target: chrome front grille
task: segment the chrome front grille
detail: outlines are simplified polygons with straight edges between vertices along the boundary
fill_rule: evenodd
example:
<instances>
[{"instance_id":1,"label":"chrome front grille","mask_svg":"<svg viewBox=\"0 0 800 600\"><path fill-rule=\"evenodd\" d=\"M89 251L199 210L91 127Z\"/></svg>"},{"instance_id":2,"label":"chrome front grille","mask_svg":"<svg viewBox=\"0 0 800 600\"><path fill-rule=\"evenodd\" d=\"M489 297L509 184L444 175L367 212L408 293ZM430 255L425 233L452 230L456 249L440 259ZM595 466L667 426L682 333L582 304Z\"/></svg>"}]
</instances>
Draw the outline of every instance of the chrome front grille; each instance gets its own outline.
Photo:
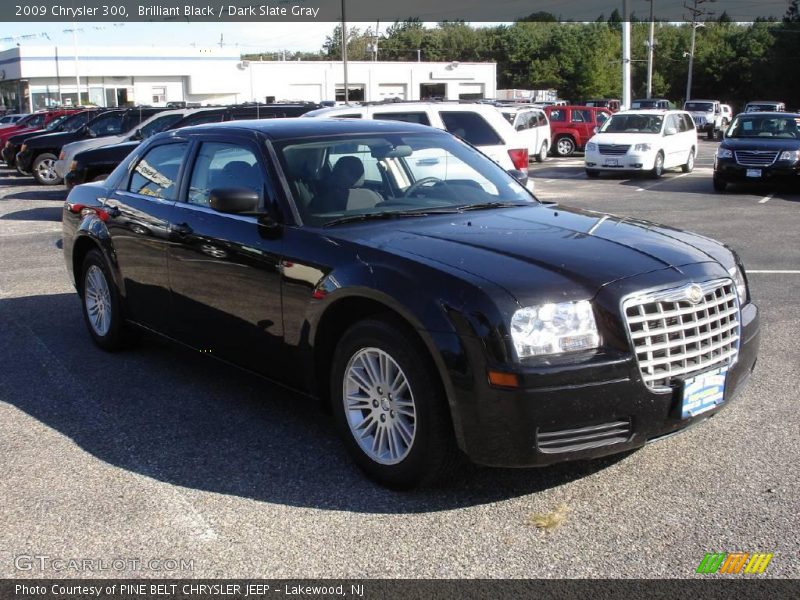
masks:
<instances>
[{"instance_id":1,"label":"chrome front grille","mask_svg":"<svg viewBox=\"0 0 800 600\"><path fill-rule=\"evenodd\" d=\"M631 424L628 418L615 421L568 429L549 431L537 431L537 446L540 452L547 454L553 454L571 452L575 452L628 442L631 436Z\"/></svg>"},{"instance_id":2,"label":"chrome front grille","mask_svg":"<svg viewBox=\"0 0 800 600\"><path fill-rule=\"evenodd\" d=\"M621 145L603 144L599 144L599 150L600 154L605 155L611 155L618 156L625 155L628 151L631 145Z\"/></svg>"},{"instance_id":3,"label":"chrome front grille","mask_svg":"<svg viewBox=\"0 0 800 600\"><path fill-rule=\"evenodd\" d=\"M679 288L635 295L623 300L623 309L629 338L635 351L642 379L649 388L658 391L668 390L676 377L687 377L713 367L733 364L737 359L740 335L740 308L734 284L729 278L697 284L692 284Z\"/></svg>"},{"instance_id":4,"label":"chrome front grille","mask_svg":"<svg viewBox=\"0 0 800 600\"><path fill-rule=\"evenodd\" d=\"M770 166L775 163L780 153L771 151L736 151L734 153L737 164L744 166L761 167Z\"/></svg>"}]
</instances>

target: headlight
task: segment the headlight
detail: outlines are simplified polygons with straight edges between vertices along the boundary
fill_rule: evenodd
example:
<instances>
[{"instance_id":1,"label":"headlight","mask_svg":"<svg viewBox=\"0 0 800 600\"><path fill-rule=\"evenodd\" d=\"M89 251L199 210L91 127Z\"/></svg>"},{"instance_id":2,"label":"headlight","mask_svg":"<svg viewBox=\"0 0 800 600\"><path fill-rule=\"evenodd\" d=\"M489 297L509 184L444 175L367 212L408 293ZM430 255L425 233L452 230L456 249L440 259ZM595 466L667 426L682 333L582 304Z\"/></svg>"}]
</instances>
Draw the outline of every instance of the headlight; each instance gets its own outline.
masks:
<instances>
[{"instance_id":1,"label":"headlight","mask_svg":"<svg viewBox=\"0 0 800 600\"><path fill-rule=\"evenodd\" d=\"M795 162L800 160L800 151L785 151L780 154L779 160L784 161L790 161Z\"/></svg>"},{"instance_id":2,"label":"headlight","mask_svg":"<svg viewBox=\"0 0 800 600\"><path fill-rule=\"evenodd\" d=\"M717 157L721 159L726 158L732 158L733 156L733 152L729 149L720 147L717 151Z\"/></svg>"},{"instance_id":3,"label":"headlight","mask_svg":"<svg viewBox=\"0 0 800 600\"><path fill-rule=\"evenodd\" d=\"M593 142L590 142L586 144L586 151L594 152L598 150L598 148L597 144Z\"/></svg>"},{"instance_id":4,"label":"headlight","mask_svg":"<svg viewBox=\"0 0 800 600\"><path fill-rule=\"evenodd\" d=\"M739 267L736 266L728 270L734 282L739 300L740 307L747 302L747 287L744 275Z\"/></svg>"},{"instance_id":5,"label":"headlight","mask_svg":"<svg viewBox=\"0 0 800 600\"><path fill-rule=\"evenodd\" d=\"M576 302L554 303L522 308L516 311L511 320L511 335L519 358L591 349L599 346L599 337L591 304L588 300Z\"/></svg>"},{"instance_id":6,"label":"headlight","mask_svg":"<svg viewBox=\"0 0 800 600\"><path fill-rule=\"evenodd\" d=\"M651 150L652 149L652 145L648 143L642 143L634 145L634 151L637 152L646 152Z\"/></svg>"},{"instance_id":7,"label":"headlight","mask_svg":"<svg viewBox=\"0 0 800 600\"><path fill-rule=\"evenodd\" d=\"M77 160L73 160L70 164L69 171L77 171L77 169L78 165Z\"/></svg>"}]
</instances>

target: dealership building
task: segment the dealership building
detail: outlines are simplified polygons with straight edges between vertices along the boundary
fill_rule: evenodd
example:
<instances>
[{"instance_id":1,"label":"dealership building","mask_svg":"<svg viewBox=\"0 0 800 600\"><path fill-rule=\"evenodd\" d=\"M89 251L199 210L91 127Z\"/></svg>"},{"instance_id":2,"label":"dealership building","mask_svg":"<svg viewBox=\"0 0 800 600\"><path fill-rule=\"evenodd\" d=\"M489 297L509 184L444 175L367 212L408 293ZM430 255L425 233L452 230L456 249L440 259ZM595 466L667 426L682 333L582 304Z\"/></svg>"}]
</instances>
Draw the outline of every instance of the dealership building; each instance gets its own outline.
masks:
<instances>
[{"instance_id":1,"label":"dealership building","mask_svg":"<svg viewBox=\"0 0 800 600\"><path fill-rule=\"evenodd\" d=\"M25 112L58 105L90 104L109 107L135 104L161 106L171 102L190 102L204 104L224 104L246 102L344 100L344 69L341 61L249 61L240 59L240 51L234 48L157 47L81 47L77 51L71 46L21 46L0 52L0 105ZM428 98L473 99L496 96L496 63L348 61L348 96L351 101L375 101L394 98L416 100Z\"/></svg>"}]
</instances>

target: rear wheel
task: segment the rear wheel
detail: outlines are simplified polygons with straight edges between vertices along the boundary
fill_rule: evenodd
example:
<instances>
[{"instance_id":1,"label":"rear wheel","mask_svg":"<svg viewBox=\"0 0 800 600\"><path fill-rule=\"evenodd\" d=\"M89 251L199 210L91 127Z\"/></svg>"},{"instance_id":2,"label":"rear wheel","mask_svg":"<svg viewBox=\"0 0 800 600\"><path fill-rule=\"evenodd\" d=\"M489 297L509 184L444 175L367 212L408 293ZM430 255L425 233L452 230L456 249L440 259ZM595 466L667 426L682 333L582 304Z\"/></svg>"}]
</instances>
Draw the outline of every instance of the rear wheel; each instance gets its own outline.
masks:
<instances>
[{"instance_id":1,"label":"rear wheel","mask_svg":"<svg viewBox=\"0 0 800 600\"><path fill-rule=\"evenodd\" d=\"M662 151L659 151L655 159L654 166L650 173L653 178L657 179L663 177L664 167L664 155Z\"/></svg>"},{"instance_id":2,"label":"rear wheel","mask_svg":"<svg viewBox=\"0 0 800 600\"><path fill-rule=\"evenodd\" d=\"M727 182L719 177L713 177L713 187L715 191L720 192L725 192L727 188Z\"/></svg>"},{"instance_id":3,"label":"rear wheel","mask_svg":"<svg viewBox=\"0 0 800 600\"><path fill-rule=\"evenodd\" d=\"M539 152L535 157L536 162L543 163L547 158L548 150L548 146L547 142L543 142Z\"/></svg>"},{"instance_id":4,"label":"rear wheel","mask_svg":"<svg viewBox=\"0 0 800 600\"><path fill-rule=\"evenodd\" d=\"M104 350L111 351L119 349L125 346L128 339L124 326L122 315L120 295L103 256L99 250L94 249L89 251L83 261L79 288L82 300L83 316L90 334L96 344Z\"/></svg>"},{"instance_id":5,"label":"rear wheel","mask_svg":"<svg viewBox=\"0 0 800 600\"><path fill-rule=\"evenodd\" d=\"M332 407L340 433L351 457L368 476L382 484L395 489L404 489L436 481L459 457L452 429L448 407L435 373L420 344L404 327L389 320L370 320L356 323L344 334L336 349L331 375L331 389Z\"/></svg>"},{"instance_id":6,"label":"rear wheel","mask_svg":"<svg viewBox=\"0 0 800 600\"><path fill-rule=\"evenodd\" d=\"M55 171L55 163L57 158L54 154L48 153L43 153L36 157L32 164L32 173L35 180L42 185L56 185L62 182L62 180Z\"/></svg>"},{"instance_id":7,"label":"rear wheel","mask_svg":"<svg viewBox=\"0 0 800 600\"><path fill-rule=\"evenodd\" d=\"M687 161L682 167L683 173L690 173L693 171L695 164L695 149L691 149Z\"/></svg>"},{"instance_id":8,"label":"rear wheel","mask_svg":"<svg viewBox=\"0 0 800 600\"><path fill-rule=\"evenodd\" d=\"M562 136L556 140L555 147L556 154L561 157L567 157L571 156L574 152L576 148L575 142L571 137L567 136Z\"/></svg>"}]
</instances>

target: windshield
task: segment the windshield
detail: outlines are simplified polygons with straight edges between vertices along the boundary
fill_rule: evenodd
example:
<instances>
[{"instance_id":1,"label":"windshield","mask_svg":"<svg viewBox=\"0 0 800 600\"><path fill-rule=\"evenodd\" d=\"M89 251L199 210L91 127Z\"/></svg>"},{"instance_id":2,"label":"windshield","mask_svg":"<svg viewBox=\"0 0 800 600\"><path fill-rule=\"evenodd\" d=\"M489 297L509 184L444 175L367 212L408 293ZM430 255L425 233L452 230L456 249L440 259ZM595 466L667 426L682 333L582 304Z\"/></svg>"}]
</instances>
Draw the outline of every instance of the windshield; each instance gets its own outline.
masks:
<instances>
[{"instance_id":1,"label":"windshield","mask_svg":"<svg viewBox=\"0 0 800 600\"><path fill-rule=\"evenodd\" d=\"M695 112L713 112L714 108L713 103L697 102L687 102L684 107L685 110Z\"/></svg>"},{"instance_id":2,"label":"windshield","mask_svg":"<svg viewBox=\"0 0 800 600\"><path fill-rule=\"evenodd\" d=\"M648 134L660 134L664 118L663 115L641 114L616 114L606 121L600 129L600 133L625 133Z\"/></svg>"},{"instance_id":3,"label":"windshield","mask_svg":"<svg viewBox=\"0 0 800 600\"><path fill-rule=\"evenodd\" d=\"M727 138L769 138L800 139L798 131L800 124L800 116L785 116L753 115L751 116L738 116L734 121L726 134Z\"/></svg>"},{"instance_id":4,"label":"windshield","mask_svg":"<svg viewBox=\"0 0 800 600\"><path fill-rule=\"evenodd\" d=\"M46 131L52 131L56 129L61 125L62 125L67 118L67 116L63 115L52 120L45 128Z\"/></svg>"},{"instance_id":5,"label":"windshield","mask_svg":"<svg viewBox=\"0 0 800 600\"><path fill-rule=\"evenodd\" d=\"M631 103L633 104L630 106L634 109L645 109L656 108L659 106L659 102L654 100L638 100Z\"/></svg>"},{"instance_id":6,"label":"windshield","mask_svg":"<svg viewBox=\"0 0 800 600\"><path fill-rule=\"evenodd\" d=\"M377 133L284 141L276 144L276 150L301 215L308 224L322 226L342 219L395 217L432 212L451 212L498 203L525 204L535 202L535 198L519 183L500 167L473 148L451 136L438 133Z\"/></svg>"},{"instance_id":7,"label":"windshield","mask_svg":"<svg viewBox=\"0 0 800 600\"><path fill-rule=\"evenodd\" d=\"M776 111L780 107L776 104L772 103L773 104L748 104L746 108L746 112Z\"/></svg>"},{"instance_id":8,"label":"windshield","mask_svg":"<svg viewBox=\"0 0 800 600\"><path fill-rule=\"evenodd\" d=\"M142 139L146 139L151 136L157 133L164 131L183 118L185 114L171 114L169 115L159 116L158 118L154 119L140 128L141 135Z\"/></svg>"}]
</instances>

